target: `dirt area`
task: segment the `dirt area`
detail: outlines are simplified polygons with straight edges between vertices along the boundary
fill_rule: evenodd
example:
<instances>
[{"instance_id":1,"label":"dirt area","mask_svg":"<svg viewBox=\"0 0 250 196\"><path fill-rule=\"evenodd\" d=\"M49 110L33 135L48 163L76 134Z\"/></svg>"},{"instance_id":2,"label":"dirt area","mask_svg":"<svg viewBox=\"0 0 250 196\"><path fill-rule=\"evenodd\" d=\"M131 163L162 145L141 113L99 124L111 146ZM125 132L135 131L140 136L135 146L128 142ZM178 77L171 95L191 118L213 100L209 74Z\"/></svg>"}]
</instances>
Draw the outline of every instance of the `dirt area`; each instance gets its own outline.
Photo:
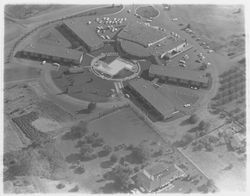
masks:
<instances>
[{"instance_id":1,"label":"dirt area","mask_svg":"<svg viewBox=\"0 0 250 196\"><path fill-rule=\"evenodd\" d=\"M35 93L29 88L27 84L23 84L18 83L20 84L13 84L7 85L6 84L4 92L5 98L4 104L5 102L4 112L9 115L9 116L14 117L27 113L28 113L35 110L35 105L34 105L37 101L37 97Z\"/></svg>"},{"instance_id":2,"label":"dirt area","mask_svg":"<svg viewBox=\"0 0 250 196\"><path fill-rule=\"evenodd\" d=\"M38 119L32 122L32 126L33 126L37 129L43 132L48 132L59 129L61 128L60 124L54 120L43 118L38 118Z\"/></svg>"}]
</instances>

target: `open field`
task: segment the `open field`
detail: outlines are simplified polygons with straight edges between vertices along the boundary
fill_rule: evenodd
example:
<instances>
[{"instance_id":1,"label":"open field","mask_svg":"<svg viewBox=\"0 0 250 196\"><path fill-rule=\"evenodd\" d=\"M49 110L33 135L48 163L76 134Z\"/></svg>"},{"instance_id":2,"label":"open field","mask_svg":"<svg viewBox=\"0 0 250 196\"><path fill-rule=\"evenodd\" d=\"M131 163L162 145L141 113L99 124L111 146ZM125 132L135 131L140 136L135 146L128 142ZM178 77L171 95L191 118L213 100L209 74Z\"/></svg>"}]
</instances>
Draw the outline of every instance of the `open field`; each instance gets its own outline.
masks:
<instances>
[{"instance_id":1,"label":"open field","mask_svg":"<svg viewBox=\"0 0 250 196\"><path fill-rule=\"evenodd\" d=\"M20 148L24 147L24 145L20 139L18 134L17 133L14 129L13 125L10 122L5 115L4 124L4 153L11 151L19 150Z\"/></svg>"},{"instance_id":2,"label":"open field","mask_svg":"<svg viewBox=\"0 0 250 196\"><path fill-rule=\"evenodd\" d=\"M201 40L208 42L208 43L212 49L219 50L218 52L226 56L231 53L235 55L239 54L244 51L244 36L242 36L244 33L244 7L240 5L226 5L222 6L212 5L199 5L195 6L183 5L176 5L172 7L171 12L168 12L172 18L178 17L178 24L190 24L192 30L201 37ZM231 43L234 42L234 45Z\"/></svg>"},{"instance_id":3,"label":"open field","mask_svg":"<svg viewBox=\"0 0 250 196\"><path fill-rule=\"evenodd\" d=\"M49 11L47 10L52 9L63 7L64 6L56 5L26 5L22 4L24 5L7 5L5 8L5 12L7 15L17 19L24 19L40 14L45 11Z\"/></svg>"},{"instance_id":4,"label":"open field","mask_svg":"<svg viewBox=\"0 0 250 196\"><path fill-rule=\"evenodd\" d=\"M212 143L212 150L207 151L204 149L198 150L194 150L192 143L185 148L181 150L183 154L193 161L206 175L213 179L216 185L220 191L244 191L246 187L246 180L245 165L244 161L233 152L228 149L223 138L220 138L216 143ZM198 141L205 140L212 136L218 138L218 133L220 130L215 131L210 134L203 137L199 140L194 141L193 143Z\"/></svg>"},{"instance_id":5,"label":"open field","mask_svg":"<svg viewBox=\"0 0 250 196\"><path fill-rule=\"evenodd\" d=\"M28 67L12 67L14 68L5 69L4 72L4 81L6 82L22 80L29 79L39 78L40 74L40 69L36 68Z\"/></svg>"}]
</instances>

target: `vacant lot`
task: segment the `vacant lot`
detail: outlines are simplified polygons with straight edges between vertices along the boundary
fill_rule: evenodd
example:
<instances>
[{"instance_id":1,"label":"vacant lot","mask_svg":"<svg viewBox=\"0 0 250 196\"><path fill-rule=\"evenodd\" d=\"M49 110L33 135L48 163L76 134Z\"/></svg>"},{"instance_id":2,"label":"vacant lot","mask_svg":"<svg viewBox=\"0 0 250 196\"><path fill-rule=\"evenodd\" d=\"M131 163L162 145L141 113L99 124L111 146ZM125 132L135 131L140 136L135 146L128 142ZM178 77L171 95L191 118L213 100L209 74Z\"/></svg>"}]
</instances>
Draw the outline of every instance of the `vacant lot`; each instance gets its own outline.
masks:
<instances>
[{"instance_id":1,"label":"vacant lot","mask_svg":"<svg viewBox=\"0 0 250 196\"><path fill-rule=\"evenodd\" d=\"M246 178L245 163L233 152L229 150L223 138L218 137L218 131L213 132L210 134L205 136L197 141L203 140L203 141L212 137L217 138L215 143L211 142L210 143L212 147L208 150L203 149L195 149L195 145L191 143L188 147L181 151L189 158L208 176L215 181L216 186L218 187L220 191L244 191L246 187Z\"/></svg>"}]
</instances>

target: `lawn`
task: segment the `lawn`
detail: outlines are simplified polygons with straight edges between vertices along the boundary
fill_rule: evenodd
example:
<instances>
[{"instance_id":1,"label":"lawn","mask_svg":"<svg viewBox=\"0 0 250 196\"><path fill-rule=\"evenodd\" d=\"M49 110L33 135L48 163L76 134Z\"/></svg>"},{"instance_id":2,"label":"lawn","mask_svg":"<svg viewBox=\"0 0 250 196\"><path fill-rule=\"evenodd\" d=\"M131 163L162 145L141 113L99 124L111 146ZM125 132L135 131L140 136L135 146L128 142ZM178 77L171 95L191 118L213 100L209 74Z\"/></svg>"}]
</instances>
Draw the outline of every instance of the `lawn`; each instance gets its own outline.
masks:
<instances>
[{"instance_id":1,"label":"lawn","mask_svg":"<svg viewBox=\"0 0 250 196\"><path fill-rule=\"evenodd\" d=\"M52 74L52 78L56 86L64 92L68 89L68 95L73 97L76 98L92 102L106 102L109 100L112 93L111 89L115 88L113 83L112 81L104 80L98 77L93 74L87 69L83 73L73 74L67 74L69 75L62 74L62 76L57 77L55 76L56 72L57 71L52 71L51 74Z\"/></svg>"},{"instance_id":2,"label":"lawn","mask_svg":"<svg viewBox=\"0 0 250 196\"><path fill-rule=\"evenodd\" d=\"M4 81L6 82L20 80L25 80L34 78L38 78L40 75L40 69L36 68L26 67L12 67L14 68L5 69L4 74Z\"/></svg>"},{"instance_id":3,"label":"lawn","mask_svg":"<svg viewBox=\"0 0 250 196\"><path fill-rule=\"evenodd\" d=\"M90 123L88 127L91 130L93 130L99 133L104 139L109 145L114 146L121 144L131 145L136 145L142 142L144 141L142 140L158 141L160 140L159 136L155 134L152 130L145 122L138 118L138 117L131 109L127 108L120 110L102 118L102 119L97 120Z\"/></svg>"}]
</instances>

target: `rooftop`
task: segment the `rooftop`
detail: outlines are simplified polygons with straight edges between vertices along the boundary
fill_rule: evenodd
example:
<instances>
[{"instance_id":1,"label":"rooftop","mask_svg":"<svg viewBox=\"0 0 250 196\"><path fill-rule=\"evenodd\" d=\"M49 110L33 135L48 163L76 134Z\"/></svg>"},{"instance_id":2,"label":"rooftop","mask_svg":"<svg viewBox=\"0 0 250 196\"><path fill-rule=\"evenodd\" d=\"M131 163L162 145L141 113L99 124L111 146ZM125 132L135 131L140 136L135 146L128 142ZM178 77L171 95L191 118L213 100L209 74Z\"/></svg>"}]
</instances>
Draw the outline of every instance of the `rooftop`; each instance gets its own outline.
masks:
<instances>
[{"instance_id":1,"label":"rooftop","mask_svg":"<svg viewBox=\"0 0 250 196\"><path fill-rule=\"evenodd\" d=\"M145 99L159 112L165 117L171 115L175 110L175 109L171 102L168 100L159 92L157 90L152 84L151 82L145 80L140 78L141 79L136 79L129 81L129 85L135 90Z\"/></svg>"},{"instance_id":2,"label":"rooftop","mask_svg":"<svg viewBox=\"0 0 250 196\"><path fill-rule=\"evenodd\" d=\"M149 71L149 73L162 76L165 76L177 78L199 82L206 83L208 82L208 77L206 77L204 72L200 71L189 70L184 68L181 68L177 66L175 67L155 65L151 65Z\"/></svg>"},{"instance_id":3,"label":"rooftop","mask_svg":"<svg viewBox=\"0 0 250 196\"><path fill-rule=\"evenodd\" d=\"M125 61L125 60L118 57L119 58L117 58L109 64L104 63L104 62L99 64L96 68L98 70L111 76L113 76L117 74L122 70L124 69L131 70L133 69L133 64L129 62Z\"/></svg>"},{"instance_id":4,"label":"rooftop","mask_svg":"<svg viewBox=\"0 0 250 196\"><path fill-rule=\"evenodd\" d=\"M86 24L86 21L81 18L76 18L78 19L75 19L64 21L64 24L69 28L82 40L89 46L92 47L92 46L95 47L95 46L103 43L103 41L99 38L95 32L91 27Z\"/></svg>"},{"instance_id":5,"label":"rooftop","mask_svg":"<svg viewBox=\"0 0 250 196\"><path fill-rule=\"evenodd\" d=\"M156 165L146 167L143 171L138 173L137 175L137 179L139 182L139 184L142 184L145 189L150 192L170 182L185 173L182 171L173 164L169 165L159 164L154 164ZM153 179L152 177L153 175Z\"/></svg>"},{"instance_id":6,"label":"rooftop","mask_svg":"<svg viewBox=\"0 0 250 196\"><path fill-rule=\"evenodd\" d=\"M158 42L158 43L151 46L150 48L152 52L152 53L156 54L161 55L161 54L173 49L182 44L186 41L180 38L177 39L170 35L167 36L167 37L160 42Z\"/></svg>"},{"instance_id":7,"label":"rooftop","mask_svg":"<svg viewBox=\"0 0 250 196\"><path fill-rule=\"evenodd\" d=\"M163 164L158 164L151 166L144 168L144 170L151 176L157 177L158 176L162 176L170 174L170 173L175 171L177 169L173 166L175 165L170 165L169 167L165 167L167 166Z\"/></svg>"},{"instance_id":8,"label":"rooftop","mask_svg":"<svg viewBox=\"0 0 250 196\"><path fill-rule=\"evenodd\" d=\"M38 43L34 43L36 44L31 44L24 48L23 51L31 52L36 53L52 56L56 56L57 57L70 59L75 60L80 62L80 60L83 54L84 53L77 50L71 49L70 49L62 47L51 45L44 44Z\"/></svg>"},{"instance_id":9,"label":"rooftop","mask_svg":"<svg viewBox=\"0 0 250 196\"><path fill-rule=\"evenodd\" d=\"M131 23L124 28L118 35L118 38L132 41L137 42L137 43L142 45L146 48L148 44L155 42L167 36L167 33L157 29L150 26L148 26L142 23L136 22L132 23Z\"/></svg>"}]
</instances>

